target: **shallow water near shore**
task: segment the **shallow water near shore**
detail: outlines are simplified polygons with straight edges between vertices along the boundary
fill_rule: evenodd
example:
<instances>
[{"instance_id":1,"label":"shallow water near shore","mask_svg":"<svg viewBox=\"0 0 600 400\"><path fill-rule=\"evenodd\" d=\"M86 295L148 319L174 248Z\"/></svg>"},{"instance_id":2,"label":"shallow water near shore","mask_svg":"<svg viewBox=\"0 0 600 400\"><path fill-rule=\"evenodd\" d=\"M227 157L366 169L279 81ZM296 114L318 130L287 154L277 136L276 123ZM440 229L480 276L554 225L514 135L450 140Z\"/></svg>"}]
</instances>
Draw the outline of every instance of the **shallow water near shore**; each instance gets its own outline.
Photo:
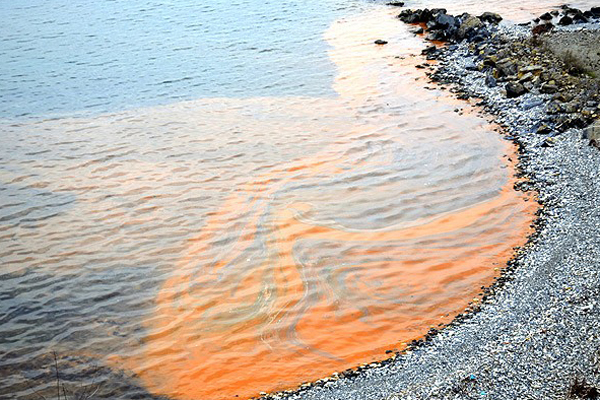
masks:
<instances>
[{"instance_id":1,"label":"shallow water near shore","mask_svg":"<svg viewBox=\"0 0 600 400\"><path fill-rule=\"evenodd\" d=\"M46 354L57 350L68 383L90 383L89 364L101 365L112 371L122 371L133 386L116 390L106 369L92 380L105 381L100 395L115 398L157 395L181 399L227 399L283 389L386 356L386 349L402 349L402 342L417 338L463 309L511 255L512 247L524 242L535 206L512 189L511 149L486 121L472 114L458 115L453 109L466 107L436 89L428 90L424 74L415 69L422 43L394 18L395 11L377 4L354 3L332 10L325 29L294 38L303 45L289 53L309 54L294 61L286 58L280 71L284 84L270 87L269 68L282 58L255 57L265 61L263 74L251 73L263 84L243 90L243 81L223 83L220 76L203 86L212 93L180 91L189 85L175 83L171 93L193 100L173 102L170 97L132 86L133 97L109 101L82 116L81 99L52 110L41 95L30 107L5 103L2 129L0 212L2 311L0 372L8 378L0 385L0 394L20 398L36 397L29 386L46 394L53 390L52 378L36 372L48 367ZM391 43L375 47L373 40L383 38ZM180 64L171 69L177 79ZM531 13L527 8L515 17Z\"/></svg>"}]
</instances>

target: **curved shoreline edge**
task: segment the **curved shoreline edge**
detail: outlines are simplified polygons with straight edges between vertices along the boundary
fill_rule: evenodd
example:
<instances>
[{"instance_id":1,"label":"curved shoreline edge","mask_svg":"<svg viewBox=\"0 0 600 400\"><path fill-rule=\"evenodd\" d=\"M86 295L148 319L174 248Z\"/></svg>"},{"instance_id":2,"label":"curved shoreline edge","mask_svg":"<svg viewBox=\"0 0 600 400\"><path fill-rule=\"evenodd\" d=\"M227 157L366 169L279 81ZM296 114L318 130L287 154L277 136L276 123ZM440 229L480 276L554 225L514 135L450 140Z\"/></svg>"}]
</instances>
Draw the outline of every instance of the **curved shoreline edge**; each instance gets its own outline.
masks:
<instances>
[{"instance_id":1,"label":"curved shoreline edge","mask_svg":"<svg viewBox=\"0 0 600 400\"><path fill-rule=\"evenodd\" d=\"M408 399L595 399L600 395L600 208L600 152L590 145L580 123L540 130L540 122L548 118L547 107L550 93L529 92L509 99L503 87L489 85L485 74L473 69L473 52L469 42L465 41L441 50L436 48L438 65L427 67L434 70L434 79L455 85L454 91L464 98L476 97L489 115L504 128L504 134L517 145L520 153L517 168L526 180L514 189L536 191L543 207L535 224L535 232L507 265L494 285L487 289L481 303L471 303L468 313L461 314L448 326L438 331L430 331L423 340L412 344L407 351L388 360L324 379L315 384L305 384L298 390L272 394L264 397L314 400L353 399L391 400ZM530 33L519 26L501 26L497 31L511 40L521 40ZM599 23L585 27L584 32L600 28Z\"/></svg>"}]
</instances>

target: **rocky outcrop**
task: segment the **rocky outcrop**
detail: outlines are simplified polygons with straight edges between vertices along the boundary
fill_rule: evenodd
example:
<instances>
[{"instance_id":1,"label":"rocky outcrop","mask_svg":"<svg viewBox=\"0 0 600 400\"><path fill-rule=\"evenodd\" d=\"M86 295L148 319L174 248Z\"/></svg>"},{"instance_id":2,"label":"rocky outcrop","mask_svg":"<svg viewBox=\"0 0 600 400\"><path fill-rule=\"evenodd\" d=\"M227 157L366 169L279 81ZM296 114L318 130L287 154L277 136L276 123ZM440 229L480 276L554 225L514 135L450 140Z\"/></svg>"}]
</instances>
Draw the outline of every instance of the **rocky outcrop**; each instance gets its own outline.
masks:
<instances>
[{"instance_id":1,"label":"rocky outcrop","mask_svg":"<svg viewBox=\"0 0 600 400\"><path fill-rule=\"evenodd\" d=\"M537 133L553 135L574 127L584 128L600 118L600 31L556 31L554 26L566 23L562 19L569 18L574 23L597 21L600 17L600 6L584 11L565 6L560 9L545 13L530 23L531 35L524 38L518 36L508 37L499 30L497 25L502 19L501 15L486 13L479 16L464 14L457 16L448 15L445 9L403 10L399 17L404 22L426 24L427 39L442 41L451 45L446 47L428 47L423 53L430 59L444 59L445 52L453 51L453 44L465 41L469 44L471 58L465 68L485 75L485 85L490 88L499 87L507 98L516 99L528 93L542 96L538 101L545 104L547 118L541 122ZM594 143L600 143L600 139L596 137L598 121L590 133ZM430 74L434 80L443 80L442 74Z\"/></svg>"},{"instance_id":2,"label":"rocky outcrop","mask_svg":"<svg viewBox=\"0 0 600 400\"><path fill-rule=\"evenodd\" d=\"M487 12L478 17L465 13L459 16L455 16L448 14L446 9L441 8L431 9L403 10L397 17L404 22L414 24L418 23L426 25L427 31L427 39L434 41L456 42L461 40L480 41L489 36L490 34L489 26L497 25L503 18L497 14Z\"/></svg>"}]
</instances>

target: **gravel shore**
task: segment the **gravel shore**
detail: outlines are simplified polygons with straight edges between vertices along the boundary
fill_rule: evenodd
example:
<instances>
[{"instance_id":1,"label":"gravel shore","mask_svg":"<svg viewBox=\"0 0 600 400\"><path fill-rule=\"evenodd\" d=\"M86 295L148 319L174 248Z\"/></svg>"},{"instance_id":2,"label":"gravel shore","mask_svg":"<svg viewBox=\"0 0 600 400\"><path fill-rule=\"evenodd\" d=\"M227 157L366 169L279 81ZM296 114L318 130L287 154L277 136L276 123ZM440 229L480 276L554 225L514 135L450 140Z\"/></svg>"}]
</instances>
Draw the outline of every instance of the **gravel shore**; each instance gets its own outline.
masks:
<instances>
[{"instance_id":1,"label":"gravel shore","mask_svg":"<svg viewBox=\"0 0 600 400\"><path fill-rule=\"evenodd\" d=\"M472 46L465 40L440 53L435 75L446 83L453 82L461 94L481 99L481 105L505 128L503 132L521 148L519 168L526 180L518 189L538 191L542 207L537 223L537 232L509 265L481 303L473 306L476 312L461 315L448 327L432 334L408 351L384 363L364 368L357 372L333 377L293 392L267 396L306 400L363 399L596 399L600 396L600 209L600 151L583 138L583 127L572 126L560 131L552 129L540 133L540 122L546 118L550 94L531 90L517 98L508 98L503 85L490 86L485 72L473 71ZM526 36L531 28L508 26L499 26L499 33L509 38ZM571 41L576 33L563 34Z\"/></svg>"}]
</instances>

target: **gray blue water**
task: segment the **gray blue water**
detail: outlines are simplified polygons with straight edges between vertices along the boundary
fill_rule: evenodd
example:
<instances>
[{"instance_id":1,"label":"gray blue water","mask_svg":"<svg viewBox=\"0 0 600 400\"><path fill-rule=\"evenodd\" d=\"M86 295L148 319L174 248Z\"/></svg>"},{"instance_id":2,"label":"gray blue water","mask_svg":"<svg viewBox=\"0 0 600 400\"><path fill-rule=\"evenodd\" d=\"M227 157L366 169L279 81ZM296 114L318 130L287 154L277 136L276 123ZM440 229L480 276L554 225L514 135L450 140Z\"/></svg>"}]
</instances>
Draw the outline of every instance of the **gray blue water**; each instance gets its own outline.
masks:
<instances>
[{"instance_id":1,"label":"gray blue water","mask_svg":"<svg viewBox=\"0 0 600 400\"><path fill-rule=\"evenodd\" d=\"M250 0L172 1L134 1L120 0L98 1L70 1L19 0L0 2L0 9L3 21L0 27L0 116L7 117L51 115L62 116L83 112L94 113L208 97L245 97L299 95L332 96L331 83L335 70L326 53L327 46L321 39L322 33L337 16L359 7L360 2L335 0L317 1L254 1Z\"/></svg>"}]
</instances>

